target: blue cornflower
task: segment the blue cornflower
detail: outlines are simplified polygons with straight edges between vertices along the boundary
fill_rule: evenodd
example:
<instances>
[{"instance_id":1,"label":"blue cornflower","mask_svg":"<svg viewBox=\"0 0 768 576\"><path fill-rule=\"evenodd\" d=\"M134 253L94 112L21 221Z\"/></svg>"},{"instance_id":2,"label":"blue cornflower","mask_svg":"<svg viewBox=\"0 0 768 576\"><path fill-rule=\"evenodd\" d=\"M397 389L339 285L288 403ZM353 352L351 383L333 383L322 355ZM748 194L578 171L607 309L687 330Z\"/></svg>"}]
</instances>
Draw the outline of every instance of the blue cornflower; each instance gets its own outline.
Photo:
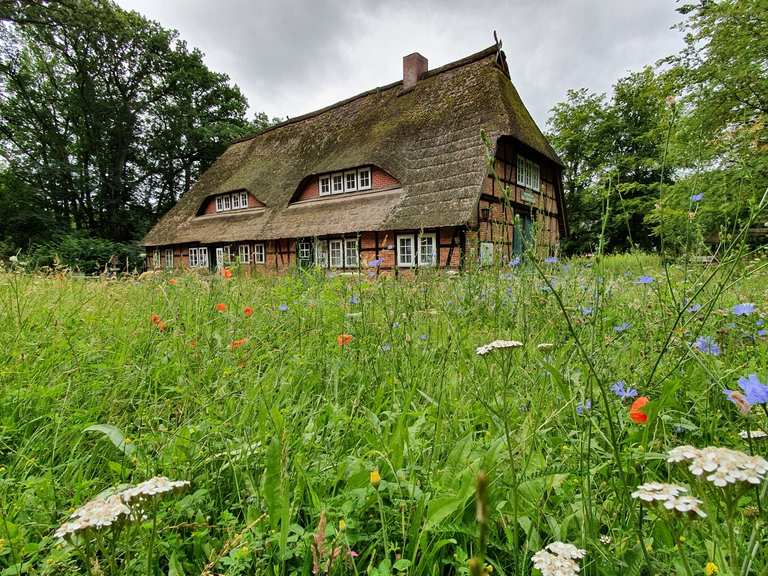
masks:
<instances>
[{"instance_id":1,"label":"blue cornflower","mask_svg":"<svg viewBox=\"0 0 768 576\"><path fill-rule=\"evenodd\" d=\"M399 328L400 327L400 323L398 322L393 322L392 324L392 328L395 329Z\"/></svg>"},{"instance_id":2,"label":"blue cornflower","mask_svg":"<svg viewBox=\"0 0 768 576\"><path fill-rule=\"evenodd\" d=\"M521 263L521 258L519 257L513 257L509 262L509 267L516 267L520 265Z\"/></svg>"},{"instance_id":3,"label":"blue cornflower","mask_svg":"<svg viewBox=\"0 0 768 576\"><path fill-rule=\"evenodd\" d=\"M757 331L757 336L761 337L765 337L768 333L768 331L765 329L761 329Z\"/></svg>"},{"instance_id":4,"label":"blue cornflower","mask_svg":"<svg viewBox=\"0 0 768 576\"><path fill-rule=\"evenodd\" d=\"M738 382L739 386L742 390L744 399L748 405L761 404L768 402L768 386L762 383L756 374L751 374L746 377L739 377ZM733 396L734 391L730 390L723 390L730 400L736 403Z\"/></svg>"},{"instance_id":5,"label":"blue cornflower","mask_svg":"<svg viewBox=\"0 0 768 576\"><path fill-rule=\"evenodd\" d=\"M583 316L587 316L591 315L593 311L593 307L580 307L580 311Z\"/></svg>"},{"instance_id":6,"label":"blue cornflower","mask_svg":"<svg viewBox=\"0 0 768 576\"><path fill-rule=\"evenodd\" d=\"M627 330L632 326L632 324L627 322L623 322L619 324L614 326L613 329L616 333L622 333Z\"/></svg>"},{"instance_id":7,"label":"blue cornflower","mask_svg":"<svg viewBox=\"0 0 768 576\"><path fill-rule=\"evenodd\" d=\"M356 295L352 295L350 298L349 302L351 305L355 305L359 304L359 297Z\"/></svg>"},{"instance_id":8,"label":"blue cornflower","mask_svg":"<svg viewBox=\"0 0 768 576\"><path fill-rule=\"evenodd\" d=\"M553 264L558 262L558 258L553 256L551 256L544 259L544 262L548 264Z\"/></svg>"},{"instance_id":9,"label":"blue cornflower","mask_svg":"<svg viewBox=\"0 0 768 576\"><path fill-rule=\"evenodd\" d=\"M645 276L640 276L635 282L635 284L650 284L654 282L655 280L653 277L644 275Z\"/></svg>"},{"instance_id":10,"label":"blue cornflower","mask_svg":"<svg viewBox=\"0 0 768 576\"><path fill-rule=\"evenodd\" d=\"M756 326L758 327L762 327L764 325L764 321L762 319L758 319L755 323Z\"/></svg>"},{"instance_id":11,"label":"blue cornflower","mask_svg":"<svg viewBox=\"0 0 768 576\"><path fill-rule=\"evenodd\" d=\"M695 313L701 310L702 306L701 304L695 303L693 304L686 309L690 313Z\"/></svg>"},{"instance_id":12,"label":"blue cornflower","mask_svg":"<svg viewBox=\"0 0 768 576\"><path fill-rule=\"evenodd\" d=\"M564 273L568 273L570 271L571 267L570 265L566 264L564 264L561 269Z\"/></svg>"},{"instance_id":13,"label":"blue cornflower","mask_svg":"<svg viewBox=\"0 0 768 576\"><path fill-rule=\"evenodd\" d=\"M621 399L624 399L636 397L638 393L636 389L632 388L626 389L626 381L620 380L611 385L611 391L615 394Z\"/></svg>"},{"instance_id":14,"label":"blue cornflower","mask_svg":"<svg viewBox=\"0 0 768 576\"><path fill-rule=\"evenodd\" d=\"M739 316L749 315L754 312L755 306L753 303L742 303L733 306L731 310L732 314Z\"/></svg>"},{"instance_id":15,"label":"blue cornflower","mask_svg":"<svg viewBox=\"0 0 768 576\"><path fill-rule=\"evenodd\" d=\"M698 202L702 200L704 196L704 194L702 193L698 193L691 196L691 201L694 202Z\"/></svg>"},{"instance_id":16,"label":"blue cornflower","mask_svg":"<svg viewBox=\"0 0 768 576\"><path fill-rule=\"evenodd\" d=\"M283 303L278 306L278 310L282 312L284 312L288 310L288 305L284 303Z\"/></svg>"},{"instance_id":17,"label":"blue cornflower","mask_svg":"<svg viewBox=\"0 0 768 576\"><path fill-rule=\"evenodd\" d=\"M384 260L383 258L379 258L369 262L368 265L371 268L377 268L383 264Z\"/></svg>"},{"instance_id":18,"label":"blue cornflower","mask_svg":"<svg viewBox=\"0 0 768 576\"><path fill-rule=\"evenodd\" d=\"M591 399L587 399L582 403L578 404L576 408L576 412L579 416L583 415L585 411L589 411L592 407L592 403Z\"/></svg>"},{"instance_id":19,"label":"blue cornflower","mask_svg":"<svg viewBox=\"0 0 768 576\"><path fill-rule=\"evenodd\" d=\"M708 336L699 336L693 344L693 347L697 349L701 352L715 356L719 356L721 352L720 347L712 337Z\"/></svg>"}]
</instances>

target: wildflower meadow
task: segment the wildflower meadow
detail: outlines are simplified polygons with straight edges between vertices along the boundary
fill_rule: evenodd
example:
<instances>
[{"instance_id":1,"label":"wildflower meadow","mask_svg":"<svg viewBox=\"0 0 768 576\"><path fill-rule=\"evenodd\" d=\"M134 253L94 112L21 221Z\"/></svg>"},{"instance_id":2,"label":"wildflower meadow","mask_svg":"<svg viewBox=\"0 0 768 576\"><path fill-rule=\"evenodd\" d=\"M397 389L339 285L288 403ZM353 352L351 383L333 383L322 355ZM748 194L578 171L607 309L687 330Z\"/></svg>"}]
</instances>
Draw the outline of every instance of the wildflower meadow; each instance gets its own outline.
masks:
<instances>
[{"instance_id":1,"label":"wildflower meadow","mask_svg":"<svg viewBox=\"0 0 768 576\"><path fill-rule=\"evenodd\" d=\"M743 250L710 266L640 254L567 260L527 258L457 274L426 270L407 278L369 274L330 277L310 270L277 277L252 277L236 267L227 274L168 274L116 280L45 276L7 268L0 278L0 575L165 574L545 575L768 574L766 491L768 419L768 264Z\"/></svg>"}]
</instances>

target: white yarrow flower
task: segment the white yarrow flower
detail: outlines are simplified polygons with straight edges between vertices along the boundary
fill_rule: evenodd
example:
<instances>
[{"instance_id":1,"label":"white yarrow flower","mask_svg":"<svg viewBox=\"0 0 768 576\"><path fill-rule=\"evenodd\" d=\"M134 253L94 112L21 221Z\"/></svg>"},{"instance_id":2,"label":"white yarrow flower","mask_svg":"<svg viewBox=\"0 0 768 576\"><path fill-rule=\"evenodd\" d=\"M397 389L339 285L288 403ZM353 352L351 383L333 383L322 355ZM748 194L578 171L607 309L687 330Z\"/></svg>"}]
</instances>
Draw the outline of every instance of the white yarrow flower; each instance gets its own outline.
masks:
<instances>
[{"instance_id":1,"label":"white yarrow flower","mask_svg":"<svg viewBox=\"0 0 768 576\"><path fill-rule=\"evenodd\" d=\"M553 542L544 549L535 553L532 557L534 567L540 570L543 576L574 576L578 574L580 570L577 560L585 557L586 551L571 544L560 542Z\"/></svg>"},{"instance_id":2,"label":"white yarrow flower","mask_svg":"<svg viewBox=\"0 0 768 576\"><path fill-rule=\"evenodd\" d=\"M73 512L69 520L57 529L54 536L60 540L90 529L101 529L112 525L127 517L131 513L128 507L118 496L114 495L106 499L98 498L90 501Z\"/></svg>"},{"instance_id":3,"label":"white yarrow flower","mask_svg":"<svg viewBox=\"0 0 768 576\"><path fill-rule=\"evenodd\" d=\"M133 502L147 499L153 496L182 490L190 485L190 481L174 481L162 476L158 476L150 479L130 488L121 491L118 495L125 503L132 504Z\"/></svg>"},{"instance_id":4,"label":"white yarrow flower","mask_svg":"<svg viewBox=\"0 0 768 576\"><path fill-rule=\"evenodd\" d=\"M764 439L768 437L768 433L762 430L753 430L751 431L740 431L739 436L743 439L750 439L755 440L760 439Z\"/></svg>"},{"instance_id":5,"label":"white yarrow flower","mask_svg":"<svg viewBox=\"0 0 768 576\"><path fill-rule=\"evenodd\" d=\"M688 446L682 446L669 451L667 462L687 462L689 471L696 476L704 476L706 480L719 487L723 487L740 482L745 482L756 485L761 483L768 472L768 462L760 456L752 456L736 450L718 447L709 447L698 449Z\"/></svg>"},{"instance_id":6,"label":"white yarrow flower","mask_svg":"<svg viewBox=\"0 0 768 576\"><path fill-rule=\"evenodd\" d=\"M515 348L522 347L523 343L518 341L512 340L495 340L487 344L476 348L476 355L485 355L497 349L511 348Z\"/></svg>"}]
</instances>

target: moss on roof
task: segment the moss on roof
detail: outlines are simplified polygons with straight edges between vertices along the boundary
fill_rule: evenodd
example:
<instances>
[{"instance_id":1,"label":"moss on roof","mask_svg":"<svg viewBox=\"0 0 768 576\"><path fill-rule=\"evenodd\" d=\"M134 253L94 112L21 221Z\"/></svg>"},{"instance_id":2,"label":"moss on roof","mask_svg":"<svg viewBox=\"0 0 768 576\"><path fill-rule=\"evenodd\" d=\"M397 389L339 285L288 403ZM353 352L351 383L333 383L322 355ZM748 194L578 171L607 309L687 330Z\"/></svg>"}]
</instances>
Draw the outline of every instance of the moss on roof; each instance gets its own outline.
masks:
<instances>
[{"instance_id":1,"label":"moss on roof","mask_svg":"<svg viewBox=\"0 0 768 576\"><path fill-rule=\"evenodd\" d=\"M233 143L147 235L144 245L271 239L360 231L387 230L461 225L470 221L485 174L485 153L479 133L484 130L494 138L504 135L513 136L555 162L560 162L523 104L506 73L506 67L499 64L496 46L430 72L405 94L400 81L362 94L316 112L289 120L262 133ZM379 198L361 196L355 200L355 209L334 214L324 200L298 210L288 207L292 195L306 175L333 171L366 164L377 165L401 181L402 191ZM266 205L266 210L211 218L195 216L203 200L211 195L245 188ZM323 231L322 222L328 222L327 231Z\"/></svg>"}]
</instances>

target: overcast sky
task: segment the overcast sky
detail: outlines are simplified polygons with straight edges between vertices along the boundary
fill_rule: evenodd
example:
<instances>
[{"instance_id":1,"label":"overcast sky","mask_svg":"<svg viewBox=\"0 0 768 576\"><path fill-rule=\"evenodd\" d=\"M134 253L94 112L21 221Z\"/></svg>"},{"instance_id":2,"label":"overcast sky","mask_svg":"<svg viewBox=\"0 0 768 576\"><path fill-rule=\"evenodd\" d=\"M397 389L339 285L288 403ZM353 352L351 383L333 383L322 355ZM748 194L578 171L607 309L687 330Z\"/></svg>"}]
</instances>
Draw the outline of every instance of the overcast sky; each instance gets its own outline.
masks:
<instances>
[{"instance_id":1,"label":"overcast sky","mask_svg":"<svg viewBox=\"0 0 768 576\"><path fill-rule=\"evenodd\" d=\"M585 87L595 91L608 91L617 78L678 50L682 43L680 33L669 28L680 20L675 0L474 0L459 2L455 0L397 1L365 0L117 0L122 7L135 10L169 28L175 28L189 45L203 50L209 68L228 74L247 96L252 112L264 111L271 117L298 116L377 86L402 79L402 56L417 51L428 58L431 69L491 46L495 29L503 42L513 82L542 130L551 107L563 99L568 88Z\"/></svg>"}]
</instances>

